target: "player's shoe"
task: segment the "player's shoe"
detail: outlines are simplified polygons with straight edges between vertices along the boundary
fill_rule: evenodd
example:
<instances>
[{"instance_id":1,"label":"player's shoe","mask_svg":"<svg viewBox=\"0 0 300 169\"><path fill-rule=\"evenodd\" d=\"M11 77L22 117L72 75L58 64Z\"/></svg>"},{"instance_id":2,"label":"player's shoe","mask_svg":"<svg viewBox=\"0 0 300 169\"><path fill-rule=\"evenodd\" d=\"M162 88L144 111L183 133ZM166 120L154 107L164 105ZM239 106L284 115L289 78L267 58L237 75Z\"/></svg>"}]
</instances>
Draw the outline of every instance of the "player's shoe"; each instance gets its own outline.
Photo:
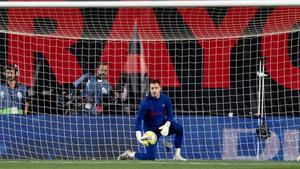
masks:
<instances>
[{"instance_id":1,"label":"player's shoe","mask_svg":"<svg viewBox=\"0 0 300 169\"><path fill-rule=\"evenodd\" d=\"M118 156L117 160L132 160L133 158L128 155L133 152L129 150L128 150Z\"/></svg>"},{"instance_id":2,"label":"player's shoe","mask_svg":"<svg viewBox=\"0 0 300 169\"><path fill-rule=\"evenodd\" d=\"M173 159L173 160L180 161L186 161L188 160L184 158L180 155L175 155Z\"/></svg>"}]
</instances>

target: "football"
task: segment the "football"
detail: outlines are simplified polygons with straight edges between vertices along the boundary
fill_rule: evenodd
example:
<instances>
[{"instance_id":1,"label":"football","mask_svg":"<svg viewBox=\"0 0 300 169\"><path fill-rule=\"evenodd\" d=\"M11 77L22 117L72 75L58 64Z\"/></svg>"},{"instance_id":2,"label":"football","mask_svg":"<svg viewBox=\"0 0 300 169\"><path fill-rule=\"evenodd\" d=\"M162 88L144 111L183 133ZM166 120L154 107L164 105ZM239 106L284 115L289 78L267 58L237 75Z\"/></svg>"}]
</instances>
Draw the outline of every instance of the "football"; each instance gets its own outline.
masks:
<instances>
[{"instance_id":1,"label":"football","mask_svg":"<svg viewBox=\"0 0 300 169\"><path fill-rule=\"evenodd\" d=\"M148 131L146 132L145 132L143 136L144 140L143 141L148 143L150 145L154 145L157 141L157 135L152 131Z\"/></svg>"}]
</instances>

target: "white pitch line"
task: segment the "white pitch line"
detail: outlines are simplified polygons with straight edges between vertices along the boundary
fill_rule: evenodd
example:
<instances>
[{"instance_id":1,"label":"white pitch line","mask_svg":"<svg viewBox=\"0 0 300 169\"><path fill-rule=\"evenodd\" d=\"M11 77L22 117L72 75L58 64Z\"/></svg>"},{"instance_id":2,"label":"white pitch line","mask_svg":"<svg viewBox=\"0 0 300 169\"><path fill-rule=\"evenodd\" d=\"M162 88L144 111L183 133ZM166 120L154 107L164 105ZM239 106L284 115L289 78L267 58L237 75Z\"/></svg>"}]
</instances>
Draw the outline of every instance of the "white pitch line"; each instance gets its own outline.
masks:
<instances>
[{"instance_id":1,"label":"white pitch line","mask_svg":"<svg viewBox=\"0 0 300 169\"><path fill-rule=\"evenodd\" d=\"M169 161L171 162L163 161L155 161L151 162L145 161L123 161L125 162L119 161L100 161L102 160L96 161L34 161L28 160L30 161L23 160L25 161L16 160L13 160L9 161L2 161L2 162L13 163L24 163L43 164L74 164L79 163L86 164L94 164L92 163L99 164L109 164L113 163L124 164L170 164L191 165L208 165L217 164L215 163L199 162L183 162ZM230 163L216 163L218 164L226 165L230 165ZM1 164L1 160L0 163Z\"/></svg>"},{"instance_id":2,"label":"white pitch line","mask_svg":"<svg viewBox=\"0 0 300 169\"><path fill-rule=\"evenodd\" d=\"M51 161L45 161L23 160L19 160L1 161L0 159L0 165L1 163L1 162L14 163L23 163L42 164L77 164L75 163L84 164L109 164L113 163L124 164L167 164L186 165L229 165L233 165L234 161L226 162L195 162L189 161L185 162L169 161L127 161L121 162L123 161L100 161L102 160L96 161L61 161L57 160ZM267 164L262 162L258 163L252 162L246 162L242 164L245 165L261 166L266 165L285 165L296 164L294 163L286 163L274 162L276 163L268 162Z\"/></svg>"}]
</instances>

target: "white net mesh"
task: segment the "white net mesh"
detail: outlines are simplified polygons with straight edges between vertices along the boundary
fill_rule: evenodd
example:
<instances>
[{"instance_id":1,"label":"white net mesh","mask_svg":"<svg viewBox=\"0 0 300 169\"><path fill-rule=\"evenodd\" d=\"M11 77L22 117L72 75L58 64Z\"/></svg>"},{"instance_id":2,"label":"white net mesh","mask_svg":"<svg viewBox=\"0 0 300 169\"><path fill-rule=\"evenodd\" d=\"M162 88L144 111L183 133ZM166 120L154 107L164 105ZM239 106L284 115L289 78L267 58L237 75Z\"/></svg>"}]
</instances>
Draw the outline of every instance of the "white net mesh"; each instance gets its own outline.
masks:
<instances>
[{"instance_id":1,"label":"white net mesh","mask_svg":"<svg viewBox=\"0 0 300 169\"><path fill-rule=\"evenodd\" d=\"M135 139L134 121L139 101L148 93L148 79L157 79L161 81L164 93L171 97L176 119L184 128L184 141L181 154L188 159L228 159L295 160L299 154L299 131L300 127L299 106L300 73L299 68L299 35L300 7L284 7L264 8L256 7L200 8L69 8L1 8L0 13L0 63L3 69L10 63L19 66L18 87L22 86L27 88L27 92L19 88L10 90L6 73L2 74L1 99L1 114L0 119L0 158L5 159L31 158L36 159L114 159L126 149L144 150ZM107 81L111 86L111 90L108 86L86 91L91 82L84 77L94 77L97 82L107 82L95 76L100 63L108 63ZM161 139L158 144L158 159L171 158L174 150ZM27 115L14 115L16 108L20 114L25 112L25 102L29 103ZM112 95L104 96L103 92L115 91L117 96ZM264 67L264 71L259 71L260 62ZM259 73L267 75L260 79ZM165 140L172 143L172 137Z\"/></svg>"}]
</instances>

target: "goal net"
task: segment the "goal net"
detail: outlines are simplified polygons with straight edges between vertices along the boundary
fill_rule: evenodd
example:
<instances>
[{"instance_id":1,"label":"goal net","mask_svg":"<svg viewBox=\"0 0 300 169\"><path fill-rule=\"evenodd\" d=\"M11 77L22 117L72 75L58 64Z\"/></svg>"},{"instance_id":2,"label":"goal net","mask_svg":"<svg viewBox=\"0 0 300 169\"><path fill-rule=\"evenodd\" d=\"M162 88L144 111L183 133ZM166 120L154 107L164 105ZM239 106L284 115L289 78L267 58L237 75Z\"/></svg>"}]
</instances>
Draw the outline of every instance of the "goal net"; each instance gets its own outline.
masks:
<instances>
[{"instance_id":1,"label":"goal net","mask_svg":"<svg viewBox=\"0 0 300 169\"><path fill-rule=\"evenodd\" d=\"M144 147L137 143L134 126L136 114L141 99L148 94L148 79L160 79L163 92L170 96L174 108L175 120L184 126L184 140L182 148L182 156L188 159L199 159L294 160L299 156L300 148L300 97L300 66L299 57L300 49L299 32L300 8L296 7L205 7L113 8L0 8L0 63L1 69L0 108L0 159L114 159L126 149L144 151ZM171 159L174 152L173 137L158 140L157 159ZM17 85L11 84L13 74L15 70ZM105 69L99 65L107 65L107 77L105 77ZM13 68L9 65L16 65L19 71ZM101 84L100 88L92 84Z\"/></svg>"}]
</instances>

